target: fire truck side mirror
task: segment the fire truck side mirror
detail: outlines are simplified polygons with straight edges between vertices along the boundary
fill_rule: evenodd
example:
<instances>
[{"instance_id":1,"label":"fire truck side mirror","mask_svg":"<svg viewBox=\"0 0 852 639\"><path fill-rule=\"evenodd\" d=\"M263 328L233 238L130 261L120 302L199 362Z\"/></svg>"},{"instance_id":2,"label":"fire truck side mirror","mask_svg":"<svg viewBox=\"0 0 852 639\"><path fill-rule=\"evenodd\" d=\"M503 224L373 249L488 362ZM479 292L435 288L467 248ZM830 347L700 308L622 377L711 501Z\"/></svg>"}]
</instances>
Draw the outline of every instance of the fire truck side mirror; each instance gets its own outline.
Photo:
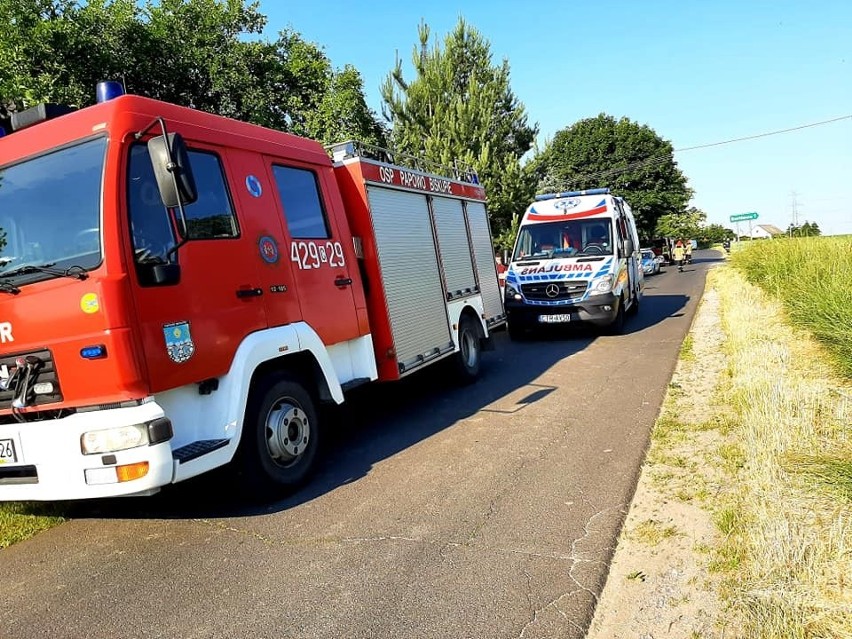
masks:
<instances>
[{"instance_id":1,"label":"fire truck side mirror","mask_svg":"<svg viewBox=\"0 0 852 639\"><path fill-rule=\"evenodd\" d=\"M163 135L148 140L148 149L158 187L162 201L165 207L172 208L190 204L197 200L197 191L185 142L179 133L168 133L168 146Z\"/></svg>"},{"instance_id":2,"label":"fire truck side mirror","mask_svg":"<svg viewBox=\"0 0 852 639\"><path fill-rule=\"evenodd\" d=\"M152 265L146 277L146 284L154 286L161 286L179 284L181 272L179 264L173 263L168 263L166 264L158 264Z\"/></svg>"}]
</instances>

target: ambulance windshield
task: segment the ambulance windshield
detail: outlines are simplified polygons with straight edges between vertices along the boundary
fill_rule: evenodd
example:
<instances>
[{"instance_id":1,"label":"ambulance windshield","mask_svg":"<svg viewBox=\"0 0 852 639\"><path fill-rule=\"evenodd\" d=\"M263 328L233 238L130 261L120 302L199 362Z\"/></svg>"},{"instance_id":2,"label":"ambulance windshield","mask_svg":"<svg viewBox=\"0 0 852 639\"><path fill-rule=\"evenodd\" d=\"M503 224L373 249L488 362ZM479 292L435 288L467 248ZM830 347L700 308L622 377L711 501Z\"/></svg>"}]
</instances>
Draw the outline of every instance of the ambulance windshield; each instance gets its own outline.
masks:
<instances>
[{"instance_id":1,"label":"ambulance windshield","mask_svg":"<svg viewBox=\"0 0 852 639\"><path fill-rule=\"evenodd\" d=\"M539 260L572 257L593 257L613 254L613 245L611 239L610 220L597 218L591 219L526 224L520 229L514 251L513 261L534 259Z\"/></svg>"},{"instance_id":2,"label":"ambulance windshield","mask_svg":"<svg viewBox=\"0 0 852 639\"><path fill-rule=\"evenodd\" d=\"M68 268L80 273L101 264L101 190L106 144L106 138L101 137L0 169L0 277L7 272L9 278L25 277L29 280L53 278Z\"/></svg>"}]
</instances>

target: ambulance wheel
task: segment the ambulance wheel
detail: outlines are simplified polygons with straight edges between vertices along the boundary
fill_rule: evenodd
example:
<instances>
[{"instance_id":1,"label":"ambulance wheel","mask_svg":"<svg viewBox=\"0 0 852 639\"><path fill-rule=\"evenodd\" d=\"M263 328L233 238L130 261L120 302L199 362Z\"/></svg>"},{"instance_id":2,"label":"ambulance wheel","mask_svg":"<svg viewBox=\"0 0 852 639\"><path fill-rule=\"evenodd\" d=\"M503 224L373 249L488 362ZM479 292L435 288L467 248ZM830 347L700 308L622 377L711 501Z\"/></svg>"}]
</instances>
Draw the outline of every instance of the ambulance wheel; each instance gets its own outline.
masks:
<instances>
[{"instance_id":1,"label":"ambulance wheel","mask_svg":"<svg viewBox=\"0 0 852 639\"><path fill-rule=\"evenodd\" d=\"M610 325L606 327L606 333L610 335L619 335L623 333L625 322L624 296L622 296L619 301L618 308L615 318Z\"/></svg>"},{"instance_id":2,"label":"ambulance wheel","mask_svg":"<svg viewBox=\"0 0 852 639\"><path fill-rule=\"evenodd\" d=\"M634 316L638 314L640 307L640 297L637 289L634 295L633 301L630 308L627 312L630 316Z\"/></svg>"},{"instance_id":3,"label":"ambulance wheel","mask_svg":"<svg viewBox=\"0 0 852 639\"><path fill-rule=\"evenodd\" d=\"M521 341L525 340L527 336L526 331L526 327L522 324L517 322L509 321L507 327L508 332L509 336L512 341Z\"/></svg>"},{"instance_id":4,"label":"ambulance wheel","mask_svg":"<svg viewBox=\"0 0 852 639\"><path fill-rule=\"evenodd\" d=\"M247 484L261 496L267 496L301 486L309 476L313 468L320 442L318 414L312 396L299 381L286 376L271 376L261 380L249 396L242 441L243 463L243 474Z\"/></svg>"},{"instance_id":5,"label":"ambulance wheel","mask_svg":"<svg viewBox=\"0 0 852 639\"><path fill-rule=\"evenodd\" d=\"M482 350L480 339L480 330L476 323L468 316L463 316L460 321L458 334L459 344L459 350L456 354L456 370L461 383L471 383L479 377Z\"/></svg>"}]
</instances>

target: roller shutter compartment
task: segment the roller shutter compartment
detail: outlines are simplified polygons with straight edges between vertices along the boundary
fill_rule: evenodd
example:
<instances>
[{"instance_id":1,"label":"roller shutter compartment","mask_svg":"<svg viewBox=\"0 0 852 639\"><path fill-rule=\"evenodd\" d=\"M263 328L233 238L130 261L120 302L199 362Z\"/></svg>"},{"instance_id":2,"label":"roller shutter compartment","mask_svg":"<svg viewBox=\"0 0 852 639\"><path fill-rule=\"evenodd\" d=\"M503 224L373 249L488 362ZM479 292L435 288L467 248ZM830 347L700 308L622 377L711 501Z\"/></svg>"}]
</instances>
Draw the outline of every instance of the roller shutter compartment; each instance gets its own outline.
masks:
<instances>
[{"instance_id":1,"label":"roller shutter compartment","mask_svg":"<svg viewBox=\"0 0 852 639\"><path fill-rule=\"evenodd\" d=\"M467 206L468 222L471 234L477 273L486 319L489 324L504 320L505 316L500 288L497 279L495 258L486 209L484 203L468 201Z\"/></svg>"},{"instance_id":2,"label":"roller shutter compartment","mask_svg":"<svg viewBox=\"0 0 852 639\"><path fill-rule=\"evenodd\" d=\"M447 293L450 300L477 292L469 241L462 203L461 201L443 197L433 197L432 205L440 252L446 283Z\"/></svg>"},{"instance_id":3,"label":"roller shutter compartment","mask_svg":"<svg viewBox=\"0 0 852 639\"><path fill-rule=\"evenodd\" d=\"M403 373L428 360L453 350L447 315L445 296L441 279L426 195L376 187L368 187L368 195L380 266L397 360Z\"/></svg>"}]
</instances>

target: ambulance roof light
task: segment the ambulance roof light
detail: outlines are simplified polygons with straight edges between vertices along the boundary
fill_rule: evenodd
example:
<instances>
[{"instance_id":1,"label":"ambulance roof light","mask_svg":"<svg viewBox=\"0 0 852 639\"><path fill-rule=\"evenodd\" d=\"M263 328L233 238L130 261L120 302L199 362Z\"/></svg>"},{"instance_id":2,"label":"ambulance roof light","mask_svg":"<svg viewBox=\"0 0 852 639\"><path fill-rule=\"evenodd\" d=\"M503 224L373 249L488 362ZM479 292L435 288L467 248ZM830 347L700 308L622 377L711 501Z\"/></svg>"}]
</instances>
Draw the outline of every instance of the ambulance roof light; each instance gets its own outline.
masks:
<instances>
[{"instance_id":1,"label":"ambulance roof light","mask_svg":"<svg viewBox=\"0 0 852 639\"><path fill-rule=\"evenodd\" d=\"M597 188L595 189L591 189L576 191L572 191L544 194L535 196L535 201L542 201L551 199L591 195L603 195L611 193L609 188Z\"/></svg>"},{"instance_id":2,"label":"ambulance roof light","mask_svg":"<svg viewBox=\"0 0 852 639\"><path fill-rule=\"evenodd\" d=\"M100 81L96 87L96 102L101 103L115 98L124 95L125 91L123 86L120 82L114 81Z\"/></svg>"}]
</instances>

